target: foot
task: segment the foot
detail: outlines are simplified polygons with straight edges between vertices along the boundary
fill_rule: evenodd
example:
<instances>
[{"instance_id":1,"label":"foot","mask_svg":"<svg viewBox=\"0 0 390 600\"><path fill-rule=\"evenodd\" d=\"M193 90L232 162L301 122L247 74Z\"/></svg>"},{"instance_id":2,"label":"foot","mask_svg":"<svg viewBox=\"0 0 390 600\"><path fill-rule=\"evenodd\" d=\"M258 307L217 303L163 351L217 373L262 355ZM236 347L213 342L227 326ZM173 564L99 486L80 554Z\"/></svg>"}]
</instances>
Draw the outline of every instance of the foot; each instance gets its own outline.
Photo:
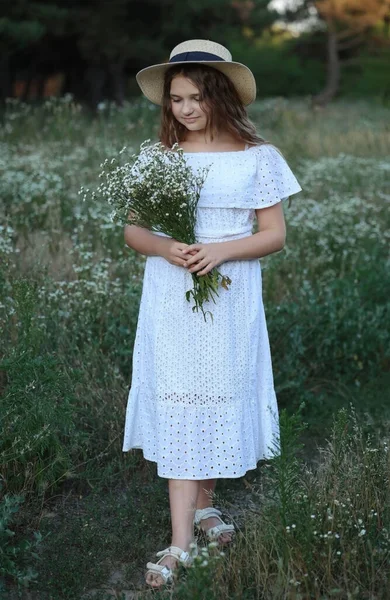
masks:
<instances>
[{"instance_id":1,"label":"foot","mask_svg":"<svg viewBox=\"0 0 390 600\"><path fill-rule=\"evenodd\" d=\"M159 588L165 584L164 578L160 575L151 572L147 572L145 580L148 585L154 588ZM178 560L171 556L165 556L158 564L162 566L165 566L172 570L176 569L178 566Z\"/></svg>"},{"instance_id":2,"label":"foot","mask_svg":"<svg viewBox=\"0 0 390 600\"><path fill-rule=\"evenodd\" d=\"M159 559L156 563L148 562L147 565L147 572L145 578L147 584L154 588L159 588L166 584L171 584L173 581L174 570L179 566L179 563L186 567L190 566L192 562L192 555L196 555L197 551L196 543L192 543L184 550L178 546L172 545L164 550L157 552L156 555Z\"/></svg>"},{"instance_id":3,"label":"foot","mask_svg":"<svg viewBox=\"0 0 390 600\"><path fill-rule=\"evenodd\" d=\"M215 540L222 545L226 545L232 541L234 533L234 526L231 524L226 524L221 518L221 512L217 509L213 507L204 507L206 508L196 510L194 522L200 530L204 532L207 537L211 540Z\"/></svg>"},{"instance_id":4,"label":"foot","mask_svg":"<svg viewBox=\"0 0 390 600\"><path fill-rule=\"evenodd\" d=\"M211 517L206 519L201 520L199 526L201 530L205 533L211 528L221 524L221 521L215 517ZM223 545L229 544L232 540L233 532L222 532L218 537L218 542Z\"/></svg>"}]
</instances>

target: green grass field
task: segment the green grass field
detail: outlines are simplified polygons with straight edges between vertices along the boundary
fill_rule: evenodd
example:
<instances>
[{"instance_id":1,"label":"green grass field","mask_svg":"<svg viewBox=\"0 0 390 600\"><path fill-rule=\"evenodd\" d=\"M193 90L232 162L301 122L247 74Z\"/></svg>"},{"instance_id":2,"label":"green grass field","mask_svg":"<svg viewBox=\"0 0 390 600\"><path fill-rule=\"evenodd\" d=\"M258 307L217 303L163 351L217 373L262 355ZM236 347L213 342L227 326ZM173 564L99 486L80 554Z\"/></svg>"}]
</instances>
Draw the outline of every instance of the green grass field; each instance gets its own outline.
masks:
<instances>
[{"instance_id":1,"label":"green grass field","mask_svg":"<svg viewBox=\"0 0 390 600\"><path fill-rule=\"evenodd\" d=\"M218 600L231 599L390 598L390 581L386 565L390 558L390 465L388 447L390 424L389 242L390 234L390 108L369 102L336 102L327 108L313 111L306 100L286 101L282 97L256 103L249 111L261 135L281 149L304 190L285 206L287 241L284 251L262 259L263 289L282 427L283 455L240 479L221 482L217 501L235 520L240 529L235 546L223 558L214 549L179 581L174 592L150 593L143 588L143 568L154 552L169 544L169 514L166 481L157 479L154 465L143 461L141 452L122 454L121 446L144 259L124 245L122 228L110 222L110 206L81 199L80 187L97 188L101 162L126 146L137 151L142 140L157 137L159 111L142 101L120 108L102 104L95 119L66 97L38 107L9 101L2 116L0 132L0 409L0 597L51 600L80 600L88 590L100 590L96 599L141 597Z\"/></svg>"}]
</instances>

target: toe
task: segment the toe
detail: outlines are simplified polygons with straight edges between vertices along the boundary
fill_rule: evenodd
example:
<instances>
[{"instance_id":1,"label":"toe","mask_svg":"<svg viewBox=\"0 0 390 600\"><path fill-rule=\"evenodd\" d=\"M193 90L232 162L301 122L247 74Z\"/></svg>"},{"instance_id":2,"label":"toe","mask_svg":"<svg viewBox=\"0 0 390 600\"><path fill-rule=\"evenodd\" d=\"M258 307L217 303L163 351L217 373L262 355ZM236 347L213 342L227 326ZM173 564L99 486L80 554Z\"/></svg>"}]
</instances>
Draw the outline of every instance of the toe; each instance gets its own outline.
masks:
<instances>
[{"instance_id":1,"label":"toe","mask_svg":"<svg viewBox=\"0 0 390 600\"><path fill-rule=\"evenodd\" d=\"M232 534L230 533L222 533L220 537L219 538L219 542L223 544L226 544L231 542L232 540Z\"/></svg>"},{"instance_id":2,"label":"toe","mask_svg":"<svg viewBox=\"0 0 390 600\"><path fill-rule=\"evenodd\" d=\"M160 577L157 575L152 574L148 574L146 577L146 583L150 586L156 588L161 586L163 582L162 581L161 577Z\"/></svg>"}]
</instances>

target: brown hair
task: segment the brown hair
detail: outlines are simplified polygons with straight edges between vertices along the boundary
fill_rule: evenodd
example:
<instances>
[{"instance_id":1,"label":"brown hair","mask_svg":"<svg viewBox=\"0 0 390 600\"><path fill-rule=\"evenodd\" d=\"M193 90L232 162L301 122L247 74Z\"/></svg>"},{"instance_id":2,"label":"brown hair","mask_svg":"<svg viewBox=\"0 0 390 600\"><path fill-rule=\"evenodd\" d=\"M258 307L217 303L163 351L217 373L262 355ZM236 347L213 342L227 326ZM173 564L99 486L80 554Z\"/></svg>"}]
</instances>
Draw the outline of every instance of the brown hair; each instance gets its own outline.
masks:
<instances>
[{"instance_id":1,"label":"brown hair","mask_svg":"<svg viewBox=\"0 0 390 600\"><path fill-rule=\"evenodd\" d=\"M187 131L186 127L177 121L173 115L171 108L170 90L172 80L179 75L186 77L200 90L200 106L207 116L207 123L206 128L210 131L211 137L220 129L224 129L237 138L249 144L254 145L269 143L257 134L255 126L249 119L245 108L232 81L222 72L208 65L194 64L187 65L177 65L170 68L166 71L164 80L163 99L161 117L161 123L159 135L160 140L166 147L171 148L174 143L184 141Z\"/></svg>"}]
</instances>

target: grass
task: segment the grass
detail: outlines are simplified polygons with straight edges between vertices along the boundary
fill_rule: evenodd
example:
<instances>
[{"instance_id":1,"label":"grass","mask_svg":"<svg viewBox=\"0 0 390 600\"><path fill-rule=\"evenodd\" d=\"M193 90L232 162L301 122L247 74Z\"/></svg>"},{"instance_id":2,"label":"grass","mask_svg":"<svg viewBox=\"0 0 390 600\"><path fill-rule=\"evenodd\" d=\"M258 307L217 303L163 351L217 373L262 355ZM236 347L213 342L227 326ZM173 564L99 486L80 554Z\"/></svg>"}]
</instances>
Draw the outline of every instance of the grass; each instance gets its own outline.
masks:
<instances>
[{"instance_id":1,"label":"grass","mask_svg":"<svg viewBox=\"0 0 390 600\"><path fill-rule=\"evenodd\" d=\"M153 595L142 588L144 565L154 552L169 543L169 517L166 483L156 478L154 465L144 463L139 452L121 453L125 403L131 376L131 360L145 260L124 246L122 230L110 222L107 205L83 203L78 193L80 186L95 186L100 163L125 145L136 148L143 139L157 136L158 113L143 101L117 109L108 103L93 120L70 97L37 106L8 102L0 128L0 380L2 435L0 443L0 557L7 566L0 573L0 594L45 600L80 599L86 591L106 585L121 598L122 590L141 590L139 598ZM282 417L285 452L281 460L262 465L242 479L220 482L219 499L241 527L235 547L222 559L211 551L166 597L185 598L388 598L390 589L384 564L388 557L389 464L386 441L389 435L389 333L385 326L389 308L390 282L388 275L390 134L388 107L379 104L341 101L314 113L305 99L274 99L256 103L250 110L261 134L280 147L304 189L285 210L288 232L286 249L262 260L264 298L273 357L275 384ZM328 508L336 519L328 535Z\"/></svg>"}]
</instances>

